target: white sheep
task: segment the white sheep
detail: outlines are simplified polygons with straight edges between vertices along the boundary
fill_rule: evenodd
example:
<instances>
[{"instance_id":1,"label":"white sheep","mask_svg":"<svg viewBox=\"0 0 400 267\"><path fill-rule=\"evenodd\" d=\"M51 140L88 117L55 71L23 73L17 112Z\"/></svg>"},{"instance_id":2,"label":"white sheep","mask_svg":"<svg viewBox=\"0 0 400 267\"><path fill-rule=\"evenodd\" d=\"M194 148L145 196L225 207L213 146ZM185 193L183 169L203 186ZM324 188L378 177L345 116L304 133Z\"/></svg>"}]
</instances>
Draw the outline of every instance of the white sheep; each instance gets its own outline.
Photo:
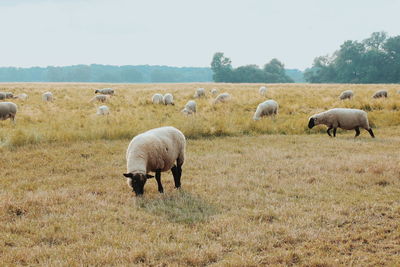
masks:
<instances>
[{"instance_id":1,"label":"white sheep","mask_svg":"<svg viewBox=\"0 0 400 267\"><path fill-rule=\"evenodd\" d=\"M95 90L95 94L100 93L100 94L109 95L114 95L114 90L111 88L102 88L104 89L99 89Z\"/></svg>"},{"instance_id":2,"label":"white sheep","mask_svg":"<svg viewBox=\"0 0 400 267\"><path fill-rule=\"evenodd\" d=\"M5 120L10 118L10 119L14 124L15 122L15 118L17 111L17 105L11 102L1 102L0 105L0 120Z\"/></svg>"},{"instance_id":3,"label":"white sheep","mask_svg":"<svg viewBox=\"0 0 400 267\"><path fill-rule=\"evenodd\" d=\"M219 94L214 100L214 104L220 103L224 103L229 101L231 99L231 95L230 94L225 92L226 93Z\"/></svg>"},{"instance_id":4,"label":"white sheep","mask_svg":"<svg viewBox=\"0 0 400 267\"><path fill-rule=\"evenodd\" d=\"M163 101L164 105L174 105L174 102L173 95L169 93L165 94L163 97Z\"/></svg>"},{"instance_id":5,"label":"white sheep","mask_svg":"<svg viewBox=\"0 0 400 267\"><path fill-rule=\"evenodd\" d=\"M18 94L15 98L17 99L26 100L28 97L28 95L24 93L20 93L22 94Z\"/></svg>"},{"instance_id":6,"label":"white sheep","mask_svg":"<svg viewBox=\"0 0 400 267\"><path fill-rule=\"evenodd\" d=\"M152 103L155 104L163 104L163 95L158 93L157 93L153 95L152 98Z\"/></svg>"},{"instance_id":7,"label":"white sheep","mask_svg":"<svg viewBox=\"0 0 400 267\"><path fill-rule=\"evenodd\" d=\"M273 100L268 100L259 104L253 117L254 120L259 120L262 118L260 117L274 115L278 114L278 112L279 106L277 102Z\"/></svg>"},{"instance_id":8,"label":"white sheep","mask_svg":"<svg viewBox=\"0 0 400 267\"><path fill-rule=\"evenodd\" d=\"M367 113L365 111L357 109L339 108L335 108L312 116L309 119L308 127L311 129L316 125L323 124L328 127L327 132L329 136L331 136L330 131L333 127L333 135L335 138L337 128L348 130L353 130L357 131L355 137L359 136L360 132L359 127L363 128L368 131L373 138L375 137L373 132L369 124Z\"/></svg>"},{"instance_id":9,"label":"white sheep","mask_svg":"<svg viewBox=\"0 0 400 267\"><path fill-rule=\"evenodd\" d=\"M385 90L380 90L376 92L375 92L372 97L375 98L380 98L384 97L387 98L388 96L388 92Z\"/></svg>"},{"instance_id":10,"label":"white sheep","mask_svg":"<svg viewBox=\"0 0 400 267\"><path fill-rule=\"evenodd\" d=\"M196 98L204 97L205 95L205 89L203 88L198 88L195 93L193 97Z\"/></svg>"},{"instance_id":11,"label":"white sheep","mask_svg":"<svg viewBox=\"0 0 400 267\"><path fill-rule=\"evenodd\" d=\"M187 115L189 115L195 113L196 113L196 102L193 100L191 100L187 102L184 109L181 112Z\"/></svg>"},{"instance_id":12,"label":"white sheep","mask_svg":"<svg viewBox=\"0 0 400 267\"><path fill-rule=\"evenodd\" d=\"M14 97L13 93L9 92L4 93L6 94L6 98L9 99L15 98Z\"/></svg>"},{"instance_id":13,"label":"white sheep","mask_svg":"<svg viewBox=\"0 0 400 267\"><path fill-rule=\"evenodd\" d=\"M6 93L2 92L0 92L0 100L5 100L6 98Z\"/></svg>"},{"instance_id":14,"label":"white sheep","mask_svg":"<svg viewBox=\"0 0 400 267\"><path fill-rule=\"evenodd\" d=\"M108 107L109 106L103 105L98 107L97 112L96 114L99 115L109 115L110 113L110 111Z\"/></svg>"},{"instance_id":15,"label":"white sheep","mask_svg":"<svg viewBox=\"0 0 400 267\"><path fill-rule=\"evenodd\" d=\"M346 90L342 92L339 97L340 100L351 99L353 98L354 94L352 90Z\"/></svg>"},{"instance_id":16,"label":"white sheep","mask_svg":"<svg viewBox=\"0 0 400 267\"><path fill-rule=\"evenodd\" d=\"M110 96L108 95L97 95L93 97L89 102L95 102L93 101L103 102L107 102Z\"/></svg>"},{"instance_id":17,"label":"white sheep","mask_svg":"<svg viewBox=\"0 0 400 267\"><path fill-rule=\"evenodd\" d=\"M211 94L214 95L218 94L218 89L214 88L211 90Z\"/></svg>"},{"instance_id":18,"label":"white sheep","mask_svg":"<svg viewBox=\"0 0 400 267\"><path fill-rule=\"evenodd\" d=\"M142 195L144 192L144 186L148 178L152 178L155 176L149 175L149 172L155 172L159 192L163 194L163 189L161 181L161 172L171 170L174 178L175 187L179 188L181 184L180 180L182 172L182 166L184 162L186 141L182 132L175 128L169 126L167 127L156 128L135 136L130 143L126 152L127 168L127 173L122 174L127 178L128 184L137 195Z\"/></svg>"},{"instance_id":19,"label":"white sheep","mask_svg":"<svg viewBox=\"0 0 400 267\"><path fill-rule=\"evenodd\" d=\"M51 92L47 92L42 95L42 100L46 102L53 101L53 94Z\"/></svg>"},{"instance_id":20,"label":"white sheep","mask_svg":"<svg viewBox=\"0 0 400 267\"><path fill-rule=\"evenodd\" d=\"M263 86L259 88L259 94L263 96L265 96L267 92L267 88L264 86Z\"/></svg>"}]
</instances>

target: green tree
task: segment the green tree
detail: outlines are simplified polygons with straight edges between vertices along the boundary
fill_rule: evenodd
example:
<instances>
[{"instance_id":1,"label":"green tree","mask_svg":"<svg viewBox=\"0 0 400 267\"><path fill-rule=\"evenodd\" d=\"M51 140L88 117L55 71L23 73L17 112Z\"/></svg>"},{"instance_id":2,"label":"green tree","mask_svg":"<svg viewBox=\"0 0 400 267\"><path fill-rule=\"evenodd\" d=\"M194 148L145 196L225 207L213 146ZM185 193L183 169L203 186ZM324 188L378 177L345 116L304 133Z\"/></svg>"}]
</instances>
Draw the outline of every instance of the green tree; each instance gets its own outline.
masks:
<instances>
[{"instance_id":1,"label":"green tree","mask_svg":"<svg viewBox=\"0 0 400 267\"><path fill-rule=\"evenodd\" d=\"M211 64L211 68L213 72L213 80L216 82L232 82L233 80L233 72L230 59L224 56L224 54L220 52L218 52L214 54Z\"/></svg>"}]
</instances>

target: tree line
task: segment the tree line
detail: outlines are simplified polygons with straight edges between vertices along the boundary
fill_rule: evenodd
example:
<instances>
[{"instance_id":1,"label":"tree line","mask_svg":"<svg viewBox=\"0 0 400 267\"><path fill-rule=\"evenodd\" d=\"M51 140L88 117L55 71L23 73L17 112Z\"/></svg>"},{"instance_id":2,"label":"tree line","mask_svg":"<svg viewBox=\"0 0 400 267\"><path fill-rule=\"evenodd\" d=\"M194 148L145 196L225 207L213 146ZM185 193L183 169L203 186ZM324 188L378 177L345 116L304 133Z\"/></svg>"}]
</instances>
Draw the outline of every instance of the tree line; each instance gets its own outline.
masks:
<instances>
[{"instance_id":1,"label":"tree line","mask_svg":"<svg viewBox=\"0 0 400 267\"><path fill-rule=\"evenodd\" d=\"M304 77L307 82L314 83L400 83L400 36L388 37L385 32L373 32L370 37L360 42L350 40L346 41L341 45L339 50L336 51L331 55L315 57L312 67L305 70Z\"/></svg>"},{"instance_id":2,"label":"tree line","mask_svg":"<svg viewBox=\"0 0 400 267\"><path fill-rule=\"evenodd\" d=\"M213 72L213 80L216 82L239 83L291 83L295 81L288 76L283 63L276 59L272 59L269 63L265 64L262 69L256 65L250 65L242 66L235 68L232 67L231 60L227 57L222 52L218 52L214 54L211 64L211 68Z\"/></svg>"},{"instance_id":3,"label":"tree line","mask_svg":"<svg viewBox=\"0 0 400 267\"><path fill-rule=\"evenodd\" d=\"M173 83L186 82L207 82L212 81L212 72L210 68L190 67L148 66L150 65L128 66L117 66L92 64L93 65L80 65L57 67L50 66L46 67L17 68L13 67L0 67L0 82L96 82L119 83L146 83L169 82Z\"/></svg>"}]
</instances>

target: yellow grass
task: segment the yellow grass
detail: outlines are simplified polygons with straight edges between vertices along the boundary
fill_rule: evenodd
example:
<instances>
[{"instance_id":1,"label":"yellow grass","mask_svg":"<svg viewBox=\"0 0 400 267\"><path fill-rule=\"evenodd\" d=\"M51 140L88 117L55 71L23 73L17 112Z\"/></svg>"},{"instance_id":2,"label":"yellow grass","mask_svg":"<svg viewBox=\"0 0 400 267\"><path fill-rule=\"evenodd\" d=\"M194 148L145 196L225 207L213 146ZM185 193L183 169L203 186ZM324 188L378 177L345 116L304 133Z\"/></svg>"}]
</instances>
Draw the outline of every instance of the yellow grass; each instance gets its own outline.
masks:
<instances>
[{"instance_id":1,"label":"yellow grass","mask_svg":"<svg viewBox=\"0 0 400 267\"><path fill-rule=\"evenodd\" d=\"M2 90L30 94L27 101L14 101L20 106L15 127L8 121L0 121L0 169L0 262L4 265L154 265L230 266L291 265L324 266L351 265L400 265L400 95L396 95L397 85L270 85L269 97L277 100L281 107L279 116L256 122L250 120L256 107L264 98L258 95L259 85L203 84L119 85L63 84L1 84ZM162 173L165 195L158 194L155 180L146 184L144 197L137 200L127 186L122 174L125 170L125 150L131 138L137 133L162 125L172 125L180 129L188 136L187 159L183 167L182 190L174 190L171 173ZM312 114L333 107L353 107L367 110L377 138L373 140L363 129L360 138L354 139L354 131L340 131L335 139L327 137L324 126L307 130L307 118ZM197 87L214 88L231 93L235 99L229 104L212 107L210 98L198 100L198 115L187 117L179 113ZM95 116L97 104L88 104L95 88L114 87L118 94L110 101L111 116ZM176 106L156 106L149 104L152 93L174 92ZM389 99L374 100L370 97L374 91L383 88L389 89ZM343 102L338 100L339 93L346 89L355 90L355 99ZM44 91L52 91L56 97L54 103L42 103L40 97Z\"/></svg>"}]
</instances>

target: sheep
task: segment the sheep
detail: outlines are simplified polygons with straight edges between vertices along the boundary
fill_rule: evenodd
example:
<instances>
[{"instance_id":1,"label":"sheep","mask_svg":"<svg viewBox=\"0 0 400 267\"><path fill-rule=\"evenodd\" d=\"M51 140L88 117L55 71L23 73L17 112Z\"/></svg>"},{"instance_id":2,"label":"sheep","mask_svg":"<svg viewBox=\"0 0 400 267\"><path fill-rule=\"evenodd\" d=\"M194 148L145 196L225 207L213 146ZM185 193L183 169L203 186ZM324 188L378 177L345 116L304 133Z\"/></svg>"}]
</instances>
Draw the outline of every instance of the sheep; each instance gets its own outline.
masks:
<instances>
[{"instance_id":1,"label":"sheep","mask_svg":"<svg viewBox=\"0 0 400 267\"><path fill-rule=\"evenodd\" d=\"M93 97L89 102L95 102L93 101L103 102L107 102L109 98L109 95L97 95Z\"/></svg>"},{"instance_id":2,"label":"sheep","mask_svg":"<svg viewBox=\"0 0 400 267\"><path fill-rule=\"evenodd\" d=\"M254 112L253 120L259 120L264 116L274 115L278 114L278 112L279 106L277 102L273 100L268 100L259 104L257 108L255 114Z\"/></svg>"},{"instance_id":3,"label":"sheep","mask_svg":"<svg viewBox=\"0 0 400 267\"><path fill-rule=\"evenodd\" d=\"M164 105L174 105L173 95L169 93L165 94L163 97L163 101Z\"/></svg>"},{"instance_id":4,"label":"sheep","mask_svg":"<svg viewBox=\"0 0 400 267\"><path fill-rule=\"evenodd\" d=\"M195 93L193 97L196 98L204 97L205 95L205 89L203 88L198 88Z\"/></svg>"},{"instance_id":5,"label":"sheep","mask_svg":"<svg viewBox=\"0 0 400 267\"><path fill-rule=\"evenodd\" d=\"M360 132L359 127L363 128L368 131L372 138L375 137L373 132L369 124L367 114L365 111L357 109L339 108L335 108L324 112L314 115L309 118L308 128L312 128L316 125L323 124L328 127L327 132L328 135L331 136L330 131L333 127L333 136L336 137L336 132L337 128L348 130L353 130L357 131L355 137L359 136Z\"/></svg>"},{"instance_id":6,"label":"sheep","mask_svg":"<svg viewBox=\"0 0 400 267\"><path fill-rule=\"evenodd\" d=\"M219 103L223 103L227 102L231 99L231 95L230 94L225 92L225 93L220 94L215 98L214 103L215 104Z\"/></svg>"},{"instance_id":7,"label":"sheep","mask_svg":"<svg viewBox=\"0 0 400 267\"><path fill-rule=\"evenodd\" d=\"M196 113L196 102L192 100L191 100L187 102L184 109L181 112L188 115L195 113Z\"/></svg>"},{"instance_id":8,"label":"sheep","mask_svg":"<svg viewBox=\"0 0 400 267\"><path fill-rule=\"evenodd\" d=\"M155 104L163 104L163 95L158 93L157 93L153 95L152 98L152 103Z\"/></svg>"},{"instance_id":9,"label":"sheep","mask_svg":"<svg viewBox=\"0 0 400 267\"><path fill-rule=\"evenodd\" d=\"M0 100L5 100L6 98L6 93L2 92L0 92Z\"/></svg>"},{"instance_id":10,"label":"sheep","mask_svg":"<svg viewBox=\"0 0 400 267\"><path fill-rule=\"evenodd\" d=\"M263 86L259 88L259 94L263 96L265 96L267 92L267 88L264 86Z\"/></svg>"},{"instance_id":11,"label":"sheep","mask_svg":"<svg viewBox=\"0 0 400 267\"><path fill-rule=\"evenodd\" d=\"M110 113L108 106L104 105L103 105L99 107L98 106L97 113L95 114L100 115L109 115Z\"/></svg>"},{"instance_id":12,"label":"sheep","mask_svg":"<svg viewBox=\"0 0 400 267\"><path fill-rule=\"evenodd\" d=\"M388 96L388 92L385 90L382 90L375 92L372 97L375 98L380 98L384 97L387 98Z\"/></svg>"},{"instance_id":13,"label":"sheep","mask_svg":"<svg viewBox=\"0 0 400 267\"><path fill-rule=\"evenodd\" d=\"M24 93L22 93L18 95L13 98L24 100L26 100L28 97L28 95Z\"/></svg>"},{"instance_id":14,"label":"sheep","mask_svg":"<svg viewBox=\"0 0 400 267\"><path fill-rule=\"evenodd\" d=\"M214 95L218 94L218 90L214 88L211 90L211 94Z\"/></svg>"},{"instance_id":15,"label":"sheep","mask_svg":"<svg viewBox=\"0 0 400 267\"><path fill-rule=\"evenodd\" d=\"M0 92L0 100L2 100L14 98L13 93L9 92Z\"/></svg>"},{"instance_id":16,"label":"sheep","mask_svg":"<svg viewBox=\"0 0 400 267\"><path fill-rule=\"evenodd\" d=\"M340 95L339 98L340 100L351 99L353 98L354 94L352 90L345 90L347 91L343 91Z\"/></svg>"},{"instance_id":17,"label":"sheep","mask_svg":"<svg viewBox=\"0 0 400 267\"><path fill-rule=\"evenodd\" d=\"M7 99L11 99L15 97L14 96L13 93L9 92L5 92L6 96Z\"/></svg>"},{"instance_id":18,"label":"sheep","mask_svg":"<svg viewBox=\"0 0 400 267\"><path fill-rule=\"evenodd\" d=\"M46 102L53 101L53 94L51 92L47 92L42 95L42 100Z\"/></svg>"},{"instance_id":19,"label":"sheep","mask_svg":"<svg viewBox=\"0 0 400 267\"><path fill-rule=\"evenodd\" d=\"M100 93L100 94L109 95L114 95L114 90L111 88L106 88L102 89L99 89L95 90L95 94Z\"/></svg>"},{"instance_id":20,"label":"sheep","mask_svg":"<svg viewBox=\"0 0 400 267\"><path fill-rule=\"evenodd\" d=\"M127 178L128 187L129 185L136 196L144 194L144 186L147 180L147 179L155 177L149 174L149 172L155 172L155 176L158 186L158 190L161 194L164 192L161 180L161 172L171 170L174 178L175 187L180 189L181 183L180 181L182 172L182 166L184 162L186 141L182 132L175 128L170 126L152 129L136 136L131 141L126 152L127 168L127 173L122 174Z\"/></svg>"},{"instance_id":21,"label":"sheep","mask_svg":"<svg viewBox=\"0 0 400 267\"><path fill-rule=\"evenodd\" d=\"M11 102L1 102L0 105L0 120L5 120L9 118L14 124L15 122L15 118L17 111L17 105Z\"/></svg>"}]
</instances>

